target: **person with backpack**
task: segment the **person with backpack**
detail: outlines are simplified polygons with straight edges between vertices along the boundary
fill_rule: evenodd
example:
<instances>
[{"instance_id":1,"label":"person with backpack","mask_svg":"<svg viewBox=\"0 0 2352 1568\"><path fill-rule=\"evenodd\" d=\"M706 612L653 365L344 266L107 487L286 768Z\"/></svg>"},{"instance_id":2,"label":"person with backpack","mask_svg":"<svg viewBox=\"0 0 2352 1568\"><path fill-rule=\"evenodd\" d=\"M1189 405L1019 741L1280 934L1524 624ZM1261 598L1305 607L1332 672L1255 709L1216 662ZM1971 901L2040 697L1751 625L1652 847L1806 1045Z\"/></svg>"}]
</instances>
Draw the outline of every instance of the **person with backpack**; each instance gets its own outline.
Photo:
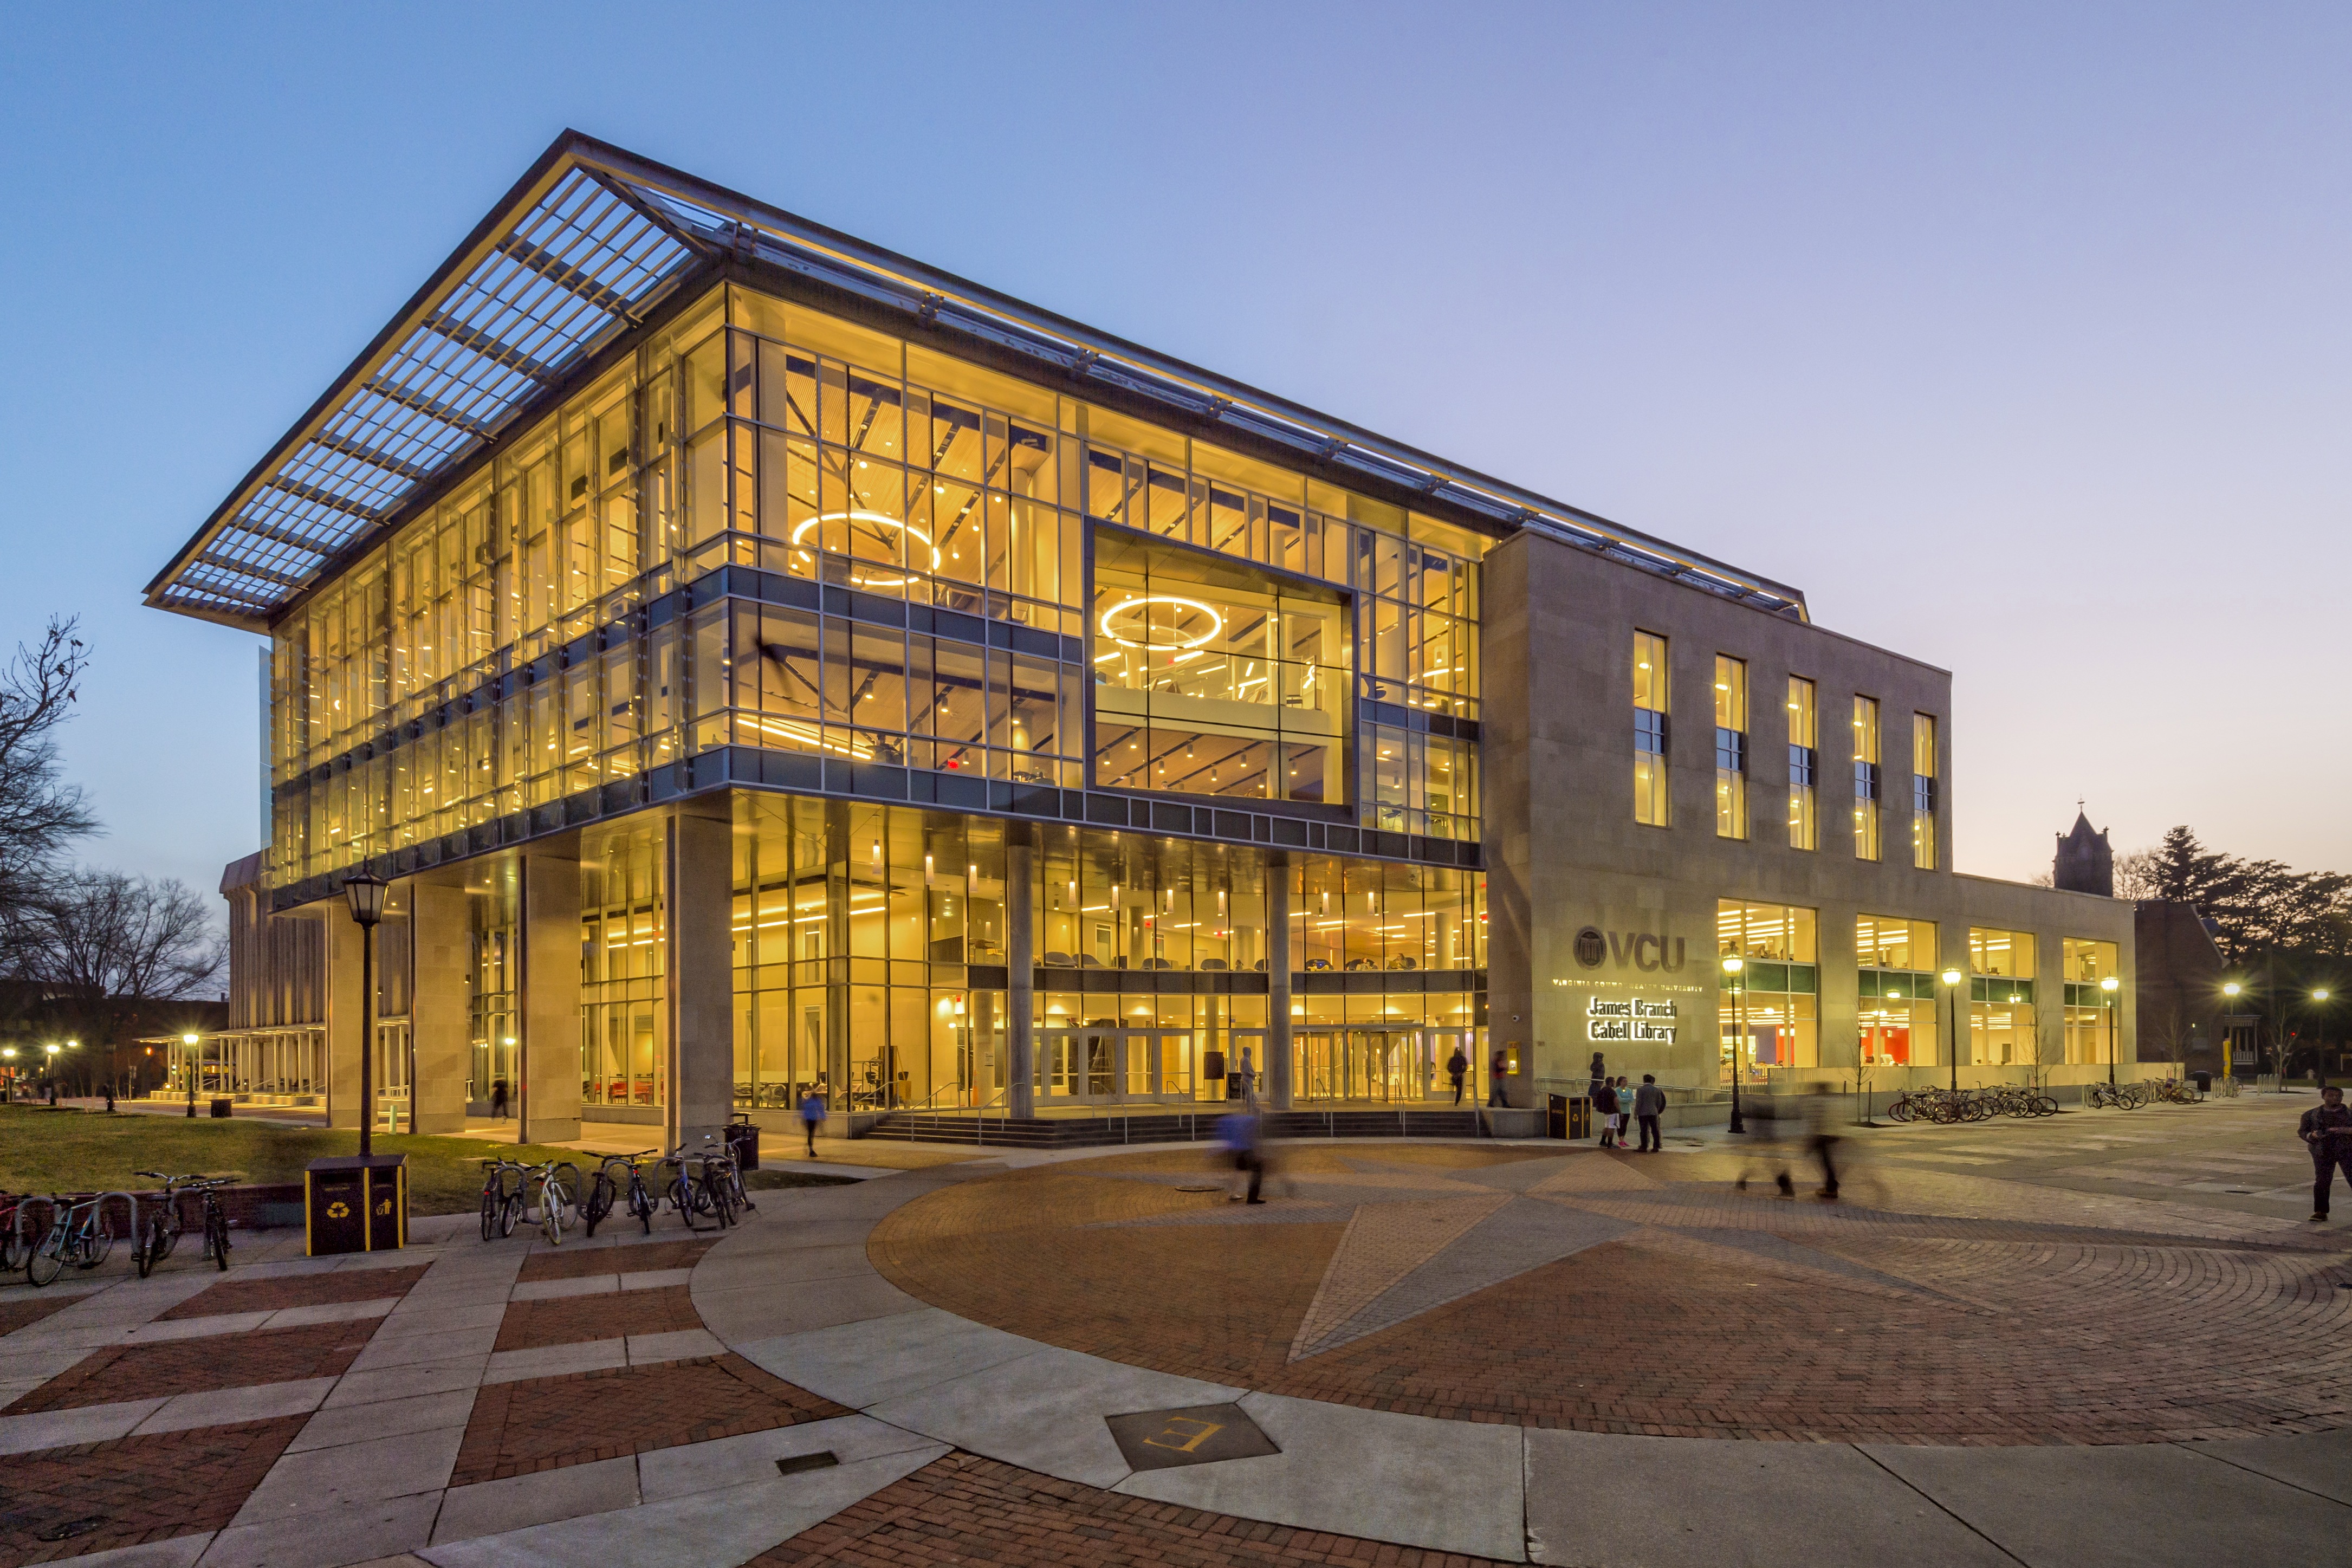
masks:
<instances>
[{"instance_id":1,"label":"person with backpack","mask_svg":"<svg viewBox=\"0 0 2352 1568\"><path fill-rule=\"evenodd\" d=\"M799 1103L798 1111L806 1137L807 1158L814 1159L818 1157L814 1145L815 1135L827 1119L827 1108L824 1098L817 1087L812 1084L806 1090Z\"/></svg>"},{"instance_id":2,"label":"person with backpack","mask_svg":"<svg viewBox=\"0 0 2352 1568\"><path fill-rule=\"evenodd\" d=\"M1666 1103L1666 1097L1652 1074L1644 1074L1639 1088L1634 1090L1633 1105L1633 1113L1639 1124L1640 1140L1638 1152L1661 1152L1660 1119Z\"/></svg>"},{"instance_id":3,"label":"person with backpack","mask_svg":"<svg viewBox=\"0 0 2352 1568\"><path fill-rule=\"evenodd\" d=\"M1619 1104L1616 1089L1609 1079L1603 1079L1592 1091L1593 1110L1600 1122L1599 1146L1605 1149L1615 1146L1620 1122Z\"/></svg>"},{"instance_id":4,"label":"person with backpack","mask_svg":"<svg viewBox=\"0 0 2352 1568\"><path fill-rule=\"evenodd\" d=\"M1458 1042L1444 1065L1453 1089L1453 1103L1458 1107L1464 1099L1465 1081L1469 1061Z\"/></svg>"}]
</instances>

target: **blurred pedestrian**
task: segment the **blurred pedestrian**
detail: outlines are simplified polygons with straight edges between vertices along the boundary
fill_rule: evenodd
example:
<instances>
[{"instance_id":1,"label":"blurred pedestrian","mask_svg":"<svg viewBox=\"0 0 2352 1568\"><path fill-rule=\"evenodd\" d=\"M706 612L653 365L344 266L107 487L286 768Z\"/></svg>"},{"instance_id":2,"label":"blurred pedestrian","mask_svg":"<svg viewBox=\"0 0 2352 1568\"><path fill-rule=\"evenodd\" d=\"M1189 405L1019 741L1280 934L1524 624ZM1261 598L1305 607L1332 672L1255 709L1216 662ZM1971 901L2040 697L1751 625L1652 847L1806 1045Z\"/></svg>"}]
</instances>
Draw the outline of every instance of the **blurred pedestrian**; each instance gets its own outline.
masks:
<instances>
[{"instance_id":1,"label":"blurred pedestrian","mask_svg":"<svg viewBox=\"0 0 2352 1568\"><path fill-rule=\"evenodd\" d=\"M505 1120L508 1114L509 1100L509 1086L504 1079L494 1079L491 1097L491 1114L494 1121Z\"/></svg>"},{"instance_id":2,"label":"blurred pedestrian","mask_svg":"<svg viewBox=\"0 0 2352 1568\"><path fill-rule=\"evenodd\" d=\"M798 1112L804 1129L807 1157L814 1159L818 1157L814 1142L818 1131L827 1119L827 1105L819 1089L813 1084L804 1093L799 1104Z\"/></svg>"},{"instance_id":3,"label":"blurred pedestrian","mask_svg":"<svg viewBox=\"0 0 2352 1568\"><path fill-rule=\"evenodd\" d=\"M2352 1107L2346 1106L2344 1089L2332 1085L2321 1090L2321 1104L2305 1112L2299 1122L2298 1134L2310 1148L2314 1169L2314 1211L2309 1219L2315 1224L2328 1221L2332 1184L2336 1171L2342 1169L2348 1188L2352 1188Z\"/></svg>"},{"instance_id":4,"label":"blurred pedestrian","mask_svg":"<svg viewBox=\"0 0 2352 1568\"><path fill-rule=\"evenodd\" d=\"M1833 1202L1839 1195L1839 1181L1833 1163L1833 1151L1840 1139L1829 1130L1833 1124L1833 1109L1828 1082L1816 1081L1811 1086L1807 1103L1808 1145L1811 1153L1820 1163L1822 1182L1815 1195Z\"/></svg>"},{"instance_id":5,"label":"blurred pedestrian","mask_svg":"<svg viewBox=\"0 0 2352 1568\"><path fill-rule=\"evenodd\" d=\"M1640 1087L1633 1092L1633 1112L1639 1123L1640 1140L1638 1152L1661 1152L1660 1120L1667 1100L1662 1089L1658 1087L1653 1074L1643 1074Z\"/></svg>"},{"instance_id":6,"label":"blurred pedestrian","mask_svg":"<svg viewBox=\"0 0 2352 1568\"><path fill-rule=\"evenodd\" d=\"M1260 1153L1263 1128L1254 1096L1244 1102L1244 1108L1219 1119L1218 1137L1234 1169L1234 1187L1240 1187L1246 1178L1246 1204L1263 1204L1261 1191L1264 1176L1264 1163ZM1243 1192L1228 1190L1231 1201L1244 1201Z\"/></svg>"}]
</instances>

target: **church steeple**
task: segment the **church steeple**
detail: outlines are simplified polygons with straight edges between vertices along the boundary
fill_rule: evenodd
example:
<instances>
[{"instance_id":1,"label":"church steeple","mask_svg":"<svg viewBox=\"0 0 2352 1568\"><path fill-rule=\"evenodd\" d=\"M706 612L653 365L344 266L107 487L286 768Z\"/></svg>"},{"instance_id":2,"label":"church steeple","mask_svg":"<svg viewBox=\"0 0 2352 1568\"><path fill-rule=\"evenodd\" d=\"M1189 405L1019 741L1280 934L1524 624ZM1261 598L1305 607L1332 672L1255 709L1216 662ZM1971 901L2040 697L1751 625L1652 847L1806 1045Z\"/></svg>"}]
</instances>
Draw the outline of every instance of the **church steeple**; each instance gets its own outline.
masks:
<instances>
[{"instance_id":1,"label":"church steeple","mask_svg":"<svg viewBox=\"0 0 2352 1568\"><path fill-rule=\"evenodd\" d=\"M2094 829L2078 802L2078 818L2070 832L2057 837L2053 879L2055 889L2114 897L2113 857L2106 831Z\"/></svg>"}]
</instances>

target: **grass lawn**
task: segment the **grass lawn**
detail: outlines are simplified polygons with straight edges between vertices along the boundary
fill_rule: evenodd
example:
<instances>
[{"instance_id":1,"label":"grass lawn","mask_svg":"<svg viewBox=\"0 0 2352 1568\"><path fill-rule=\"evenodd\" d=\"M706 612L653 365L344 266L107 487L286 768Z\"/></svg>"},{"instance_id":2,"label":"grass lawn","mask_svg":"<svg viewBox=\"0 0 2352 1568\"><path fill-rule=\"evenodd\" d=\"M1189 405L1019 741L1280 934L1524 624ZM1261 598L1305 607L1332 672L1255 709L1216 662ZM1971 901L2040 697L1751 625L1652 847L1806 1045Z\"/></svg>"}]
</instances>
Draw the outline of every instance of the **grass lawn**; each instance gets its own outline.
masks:
<instances>
[{"instance_id":1,"label":"grass lawn","mask_svg":"<svg viewBox=\"0 0 2352 1568\"><path fill-rule=\"evenodd\" d=\"M309 1160L357 1153L357 1132L287 1127L241 1121L179 1118L0 1104L0 1189L16 1194L147 1189L155 1184L132 1173L137 1170L236 1175L248 1184L298 1183ZM461 1137L376 1135L375 1152L406 1154L412 1215L474 1213L484 1180L479 1160L500 1155L522 1161L569 1160L580 1167L583 1180L593 1174L596 1155L540 1145L515 1145ZM746 1173L746 1185L755 1190L797 1185L831 1184L850 1179L769 1171Z\"/></svg>"}]
</instances>

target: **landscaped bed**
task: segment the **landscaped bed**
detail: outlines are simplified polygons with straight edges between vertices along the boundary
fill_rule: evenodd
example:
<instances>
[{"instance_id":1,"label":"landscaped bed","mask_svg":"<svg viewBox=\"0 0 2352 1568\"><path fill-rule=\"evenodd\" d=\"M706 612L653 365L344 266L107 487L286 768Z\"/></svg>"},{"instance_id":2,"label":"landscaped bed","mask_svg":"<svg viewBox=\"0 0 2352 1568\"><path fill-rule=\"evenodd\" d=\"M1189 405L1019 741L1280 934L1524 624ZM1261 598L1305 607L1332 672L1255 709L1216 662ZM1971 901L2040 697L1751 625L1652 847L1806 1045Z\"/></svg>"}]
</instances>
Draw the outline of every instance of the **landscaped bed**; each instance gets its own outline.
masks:
<instances>
[{"instance_id":1,"label":"landscaped bed","mask_svg":"<svg viewBox=\"0 0 2352 1568\"><path fill-rule=\"evenodd\" d=\"M194 1119L0 1104L0 1192L37 1194L150 1189L156 1184L133 1173L139 1170L236 1175L242 1184L299 1184L307 1163L317 1158L357 1153L357 1131L299 1128L239 1120ZM411 1213L417 1215L475 1212L484 1179L479 1161L501 1155L527 1163L566 1159L580 1168L583 1182L593 1174L598 1155L537 1144L520 1145L463 1137L376 1135L374 1152L406 1154ZM851 1178L764 1171L746 1173L745 1184L752 1189L834 1184Z\"/></svg>"}]
</instances>

